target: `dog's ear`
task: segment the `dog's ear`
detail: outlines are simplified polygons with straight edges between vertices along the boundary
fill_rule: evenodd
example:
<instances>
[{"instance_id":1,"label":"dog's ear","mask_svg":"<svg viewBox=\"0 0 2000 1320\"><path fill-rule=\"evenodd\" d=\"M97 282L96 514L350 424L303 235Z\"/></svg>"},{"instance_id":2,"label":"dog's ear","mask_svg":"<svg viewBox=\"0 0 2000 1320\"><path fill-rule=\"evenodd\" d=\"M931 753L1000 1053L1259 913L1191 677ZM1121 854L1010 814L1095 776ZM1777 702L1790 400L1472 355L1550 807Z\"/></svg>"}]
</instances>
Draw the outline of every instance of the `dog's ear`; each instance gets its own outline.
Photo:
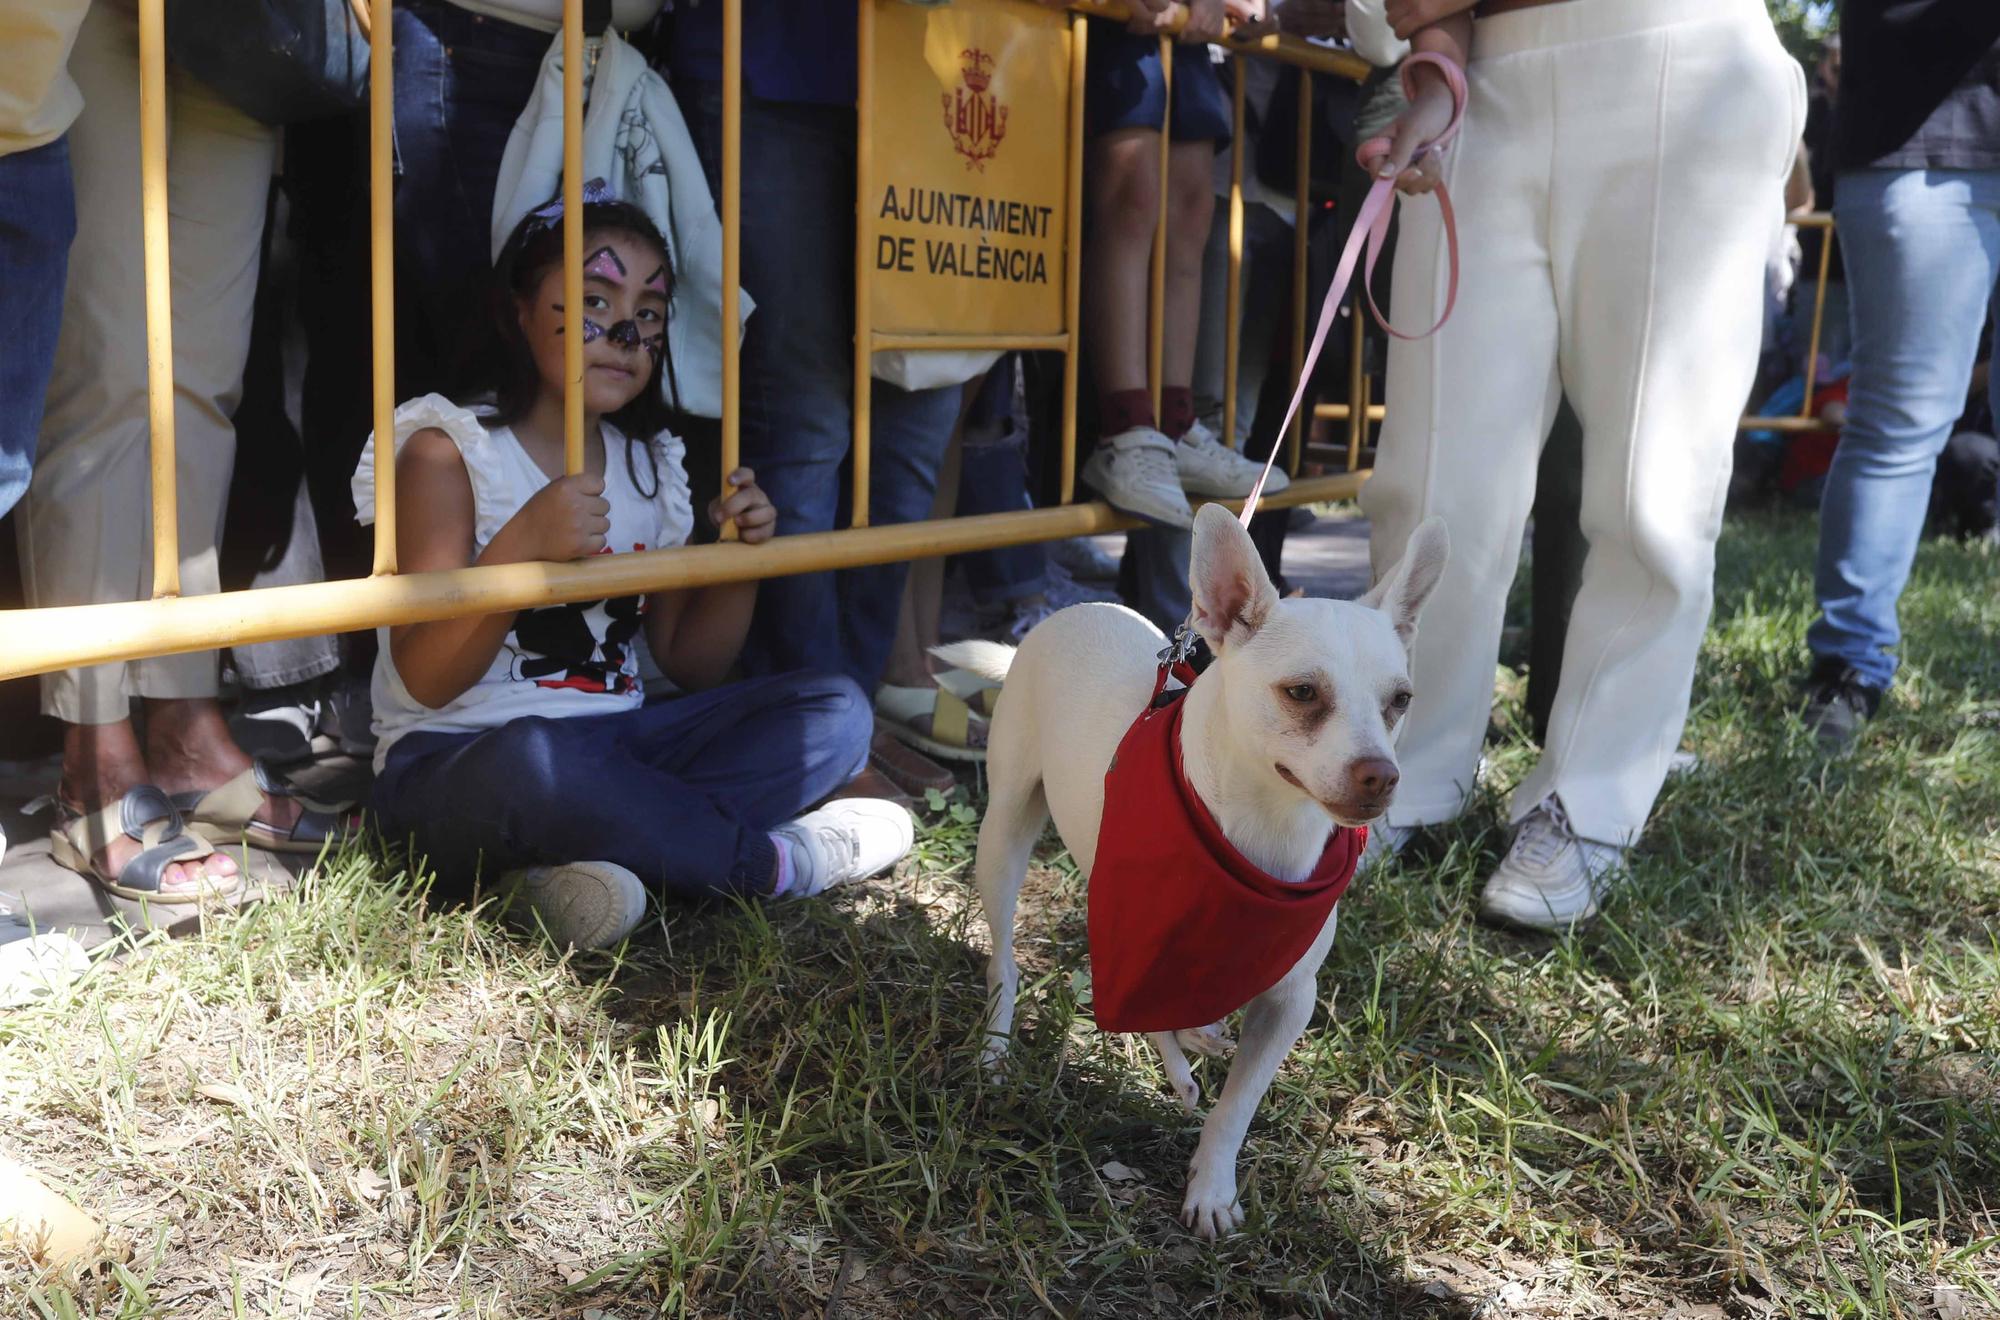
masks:
<instances>
[{"instance_id":1,"label":"dog's ear","mask_svg":"<svg viewBox=\"0 0 2000 1320\"><path fill-rule=\"evenodd\" d=\"M1190 580L1195 628L1219 656L1230 645L1241 645L1264 624L1279 598L1245 529L1227 509L1217 503L1201 506L1195 518Z\"/></svg>"},{"instance_id":2,"label":"dog's ear","mask_svg":"<svg viewBox=\"0 0 2000 1320\"><path fill-rule=\"evenodd\" d=\"M1358 603L1377 609L1387 615L1406 648L1412 644L1421 610L1440 578L1449 557L1449 539L1442 519L1434 516L1419 525L1407 543L1402 557Z\"/></svg>"}]
</instances>

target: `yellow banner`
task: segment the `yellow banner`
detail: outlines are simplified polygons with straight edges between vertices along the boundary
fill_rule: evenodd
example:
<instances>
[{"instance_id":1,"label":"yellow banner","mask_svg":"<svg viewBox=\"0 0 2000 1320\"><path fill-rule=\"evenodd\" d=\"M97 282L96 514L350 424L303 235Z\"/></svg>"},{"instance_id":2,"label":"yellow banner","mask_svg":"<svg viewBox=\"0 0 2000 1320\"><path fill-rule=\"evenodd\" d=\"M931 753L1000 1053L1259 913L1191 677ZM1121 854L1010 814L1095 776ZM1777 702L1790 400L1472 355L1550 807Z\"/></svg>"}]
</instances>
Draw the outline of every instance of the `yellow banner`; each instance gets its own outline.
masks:
<instances>
[{"instance_id":1,"label":"yellow banner","mask_svg":"<svg viewBox=\"0 0 2000 1320\"><path fill-rule=\"evenodd\" d=\"M1063 279L1071 44L1066 13L1015 0L959 0L939 8L889 1L877 4L872 195L862 199L877 233L871 271L873 328L881 333L1049 334L1063 332Z\"/></svg>"}]
</instances>

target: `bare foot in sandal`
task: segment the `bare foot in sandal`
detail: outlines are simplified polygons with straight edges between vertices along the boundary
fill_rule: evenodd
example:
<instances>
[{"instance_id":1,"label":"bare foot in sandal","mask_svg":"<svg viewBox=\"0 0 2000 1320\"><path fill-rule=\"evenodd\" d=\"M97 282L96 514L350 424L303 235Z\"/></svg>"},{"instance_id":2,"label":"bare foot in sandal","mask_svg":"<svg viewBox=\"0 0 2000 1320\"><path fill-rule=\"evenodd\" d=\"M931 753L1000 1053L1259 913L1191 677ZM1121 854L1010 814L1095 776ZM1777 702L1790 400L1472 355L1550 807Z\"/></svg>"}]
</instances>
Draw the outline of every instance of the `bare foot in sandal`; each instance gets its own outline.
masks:
<instances>
[{"instance_id":1,"label":"bare foot in sandal","mask_svg":"<svg viewBox=\"0 0 2000 1320\"><path fill-rule=\"evenodd\" d=\"M236 743L216 702L208 699L161 699L148 701L145 764L154 783L171 795L205 792L227 783L252 767L253 761ZM294 799L266 794L254 817L283 832L296 824L304 808Z\"/></svg>"},{"instance_id":2,"label":"bare foot in sandal","mask_svg":"<svg viewBox=\"0 0 2000 1320\"><path fill-rule=\"evenodd\" d=\"M120 801L131 789L150 782L146 763L129 720L102 725L69 725L66 730L59 798L67 812L85 816ZM190 895L230 884L238 873L237 863L219 851L199 860L169 863L160 871L160 895ZM114 881L145 848L140 840L118 834L90 856L90 865L98 876Z\"/></svg>"}]
</instances>

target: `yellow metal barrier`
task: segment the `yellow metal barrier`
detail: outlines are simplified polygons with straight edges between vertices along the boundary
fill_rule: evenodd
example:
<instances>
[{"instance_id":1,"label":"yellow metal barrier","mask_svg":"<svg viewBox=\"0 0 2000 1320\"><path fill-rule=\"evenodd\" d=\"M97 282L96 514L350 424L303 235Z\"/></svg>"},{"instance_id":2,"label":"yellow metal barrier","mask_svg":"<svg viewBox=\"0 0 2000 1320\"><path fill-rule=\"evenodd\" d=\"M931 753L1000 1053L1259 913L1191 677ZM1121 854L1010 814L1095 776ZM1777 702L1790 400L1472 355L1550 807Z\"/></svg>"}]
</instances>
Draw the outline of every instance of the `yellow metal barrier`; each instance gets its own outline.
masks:
<instances>
[{"instance_id":1,"label":"yellow metal barrier","mask_svg":"<svg viewBox=\"0 0 2000 1320\"><path fill-rule=\"evenodd\" d=\"M138 0L144 252L148 326L154 579L152 600L0 612L0 679L84 665L623 595L915 559L1135 527L1101 503L1074 504L1086 15L1129 18L1123 0L1073 0L1063 333L1045 335L906 335L873 333L865 293L873 218L858 204L853 528L779 538L751 548L737 544L666 548L568 563L525 563L416 574L397 573L394 446L377 445L375 551L371 578L179 598L165 121L164 0ZM1059 507L875 528L866 526L872 352L894 348L1045 350L1065 353ZM395 409L391 144L393 113L393 0L374 0L368 26L372 61L370 156L374 422L378 436L392 435ZM722 225L722 472L734 470L740 455L740 288L742 0L723 0ZM581 134L585 51L581 0L564 0L565 467L572 474L582 468ZM1284 36L1234 43L1235 58L1264 57L1300 67L1292 319L1294 373L1302 364L1305 344L1312 73L1361 79L1370 68L1355 56ZM1347 420L1346 473L1300 480L1263 502L1273 508L1352 497L1370 474L1358 466L1367 426L1382 417L1362 370L1365 323L1354 306L1349 404L1319 406L1316 416ZM1243 94L1238 76L1228 220L1229 302L1226 314L1225 431L1234 443L1241 325ZM1148 329L1149 385L1157 407L1161 378L1168 137L1162 132L1160 218L1156 226ZM860 0L858 123L869 122L874 0ZM1817 356L1826 292L1832 220L1818 213L1794 220L1830 230L1820 255L1811 349ZM1744 418L1744 427L1813 430L1809 365L1806 410L1792 418ZM857 134L858 184L872 177L867 132ZM1303 453L1303 422L1287 437L1295 475Z\"/></svg>"}]
</instances>

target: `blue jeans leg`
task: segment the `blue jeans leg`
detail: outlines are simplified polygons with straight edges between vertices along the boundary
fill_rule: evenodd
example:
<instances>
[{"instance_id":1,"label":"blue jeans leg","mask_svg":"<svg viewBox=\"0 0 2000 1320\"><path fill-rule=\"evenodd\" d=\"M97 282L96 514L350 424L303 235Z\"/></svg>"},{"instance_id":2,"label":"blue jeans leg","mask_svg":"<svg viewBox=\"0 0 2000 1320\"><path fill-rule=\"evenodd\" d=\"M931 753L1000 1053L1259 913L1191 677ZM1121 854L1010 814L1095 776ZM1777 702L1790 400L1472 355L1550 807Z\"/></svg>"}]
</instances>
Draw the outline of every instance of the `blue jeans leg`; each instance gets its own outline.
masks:
<instances>
[{"instance_id":1,"label":"blue jeans leg","mask_svg":"<svg viewBox=\"0 0 2000 1320\"><path fill-rule=\"evenodd\" d=\"M392 840L406 839L448 885L462 885L483 871L487 879L522 866L600 859L626 866L657 892L693 895L765 892L773 873L776 852L767 832L842 786L865 764L872 727L871 704L851 682L835 675L796 673L738 683L612 715L564 719L526 717L479 735L412 733L393 749L373 795L383 833Z\"/></svg>"},{"instance_id":2,"label":"blue jeans leg","mask_svg":"<svg viewBox=\"0 0 2000 1320\"><path fill-rule=\"evenodd\" d=\"M398 398L454 387L468 340L490 314L490 234L498 173L506 144L533 90L551 38L530 27L471 12L440 0L410 0L394 8L396 196L398 300L411 315L398 323Z\"/></svg>"},{"instance_id":3,"label":"blue jeans leg","mask_svg":"<svg viewBox=\"0 0 2000 1320\"><path fill-rule=\"evenodd\" d=\"M773 502L781 535L831 530L842 517L852 425L854 114L851 108L773 102L744 98L742 259L745 286L756 300L741 359L742 455ZM770 580L763 583L742 663L751 674L832 667L870 691L878 683L896 632L906 566L898 564ZM912 392L876 381L872 395L870 522L884 525L928 518L961 393L956 387ZM711 184L719 166L720 90L710 83L677 88Z\"/></svg>"},{"instance_id":4,"label":"blue jeans leg","mask_svg":"<svg viewBox=\"0 0 2000 1320\"><path fill-rule=\"evenodd\" d=\"M1909 574L1928 505L1937 459L1964 404L1981 328L2000 272L2000 171L1860 170L1841 174L1835 206L1850 291L1854 366L1846 425L1826 483L1815 585L1821 616L1807 633L1815 657L1849 664L1871 685L1886 688L1896 668L1897 602Z\"/></svg>"},{"instance_id":5,"label":"blue jeans leg","mask_svg":"<svg viewBox=\"0 0 2000 1320\"><path fill-rule=\"evenodd\" d=\"M42 147L0 157L0 346L0 517L9 511L28 487L60 321L69 249L75 230L74 198L67 141L61 138Z\"/></svg>"}]
</instances>

